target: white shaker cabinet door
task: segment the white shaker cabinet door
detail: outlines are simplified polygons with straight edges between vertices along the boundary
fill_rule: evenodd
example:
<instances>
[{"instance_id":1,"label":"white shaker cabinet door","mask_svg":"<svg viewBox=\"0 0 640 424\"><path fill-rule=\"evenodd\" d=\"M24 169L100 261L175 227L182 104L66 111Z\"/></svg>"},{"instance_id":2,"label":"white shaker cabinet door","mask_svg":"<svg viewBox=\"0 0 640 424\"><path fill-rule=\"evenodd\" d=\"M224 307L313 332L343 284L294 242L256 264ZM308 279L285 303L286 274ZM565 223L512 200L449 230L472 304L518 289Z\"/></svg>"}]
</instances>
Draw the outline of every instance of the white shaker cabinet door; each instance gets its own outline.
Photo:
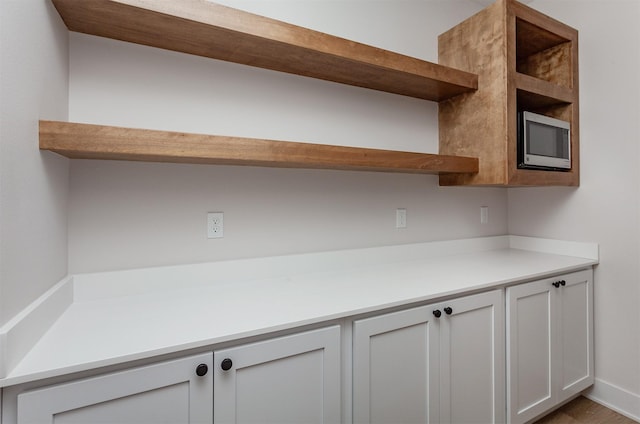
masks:
<instances>
[{"instance_id":1,"label":"white shaker cabinet door","mask_svg":"<svg viewBox=\"0 0 640 424\"><path fill-rule=\"evenodd\" d=\"M557 404L579 393L594 383L593 328L593 292L591 270L567 275L560 278L561 284L557 291L557 325L558 329L556 341L558 349L558 361L555 375L558 381L557 386Z\"/></svg>"},{"instance_id":2,"label":"white shaker cabinet door","mask_svg":"<svg viewBox=\"0 0 640 424\"><path fill-rule=\"evenodd\" d=\"M438 423L438 355L439 349L437 319L433 314L434 307L426 306L360 320L354 322L353 343L353 411L355 423Z\"/></svg>"},{"instance_id":3,"label":"white shaker cabinet door","mask_svg":"<svg viewBox=\"0 0 640 424\"><path fill-rule=\"evenodd\" d=\"M552 359L555 355L552 325L557 321L553 295L555 289L550 280L543 280L514 286L507 289L507 304L508 370L508 415L511 423L524 423L554 406L552 381L553 375Z\"/></svg>"},{"instance_id":4,"label":"white shaker cabinet door","mask_svg":"<svg viewBox=\"0 0 640 424\"><path fill-rule=\"evenodd\" d=\"M443 313L440 320L440 422L454 424L503 423L505 419L505 350L504 321L504 297L502 289L455 299L441 303Z\"/></svg>"},{"instance_id":5,"label":"white shaker cabinet door","mask_svg":"<svg viewBox=\"0 0 640 424\"><path fill-rule=\"evenodd\" d=\"M232 423L276 423L280 424L327 423L339 423L341 415L341 396L340 329L338 325L327 328L305 332L223 350L215 351L214 392L214 420L215 424Z\"/></svg>"},{"instance_id":6,"label":"white shaker cabinet door","mask_svg":"<svg viewBox=\"0 0 640 424\"><path fill-rule=\"evenodd\" d=\"M213 379L212 375L213 357L211 352L186 358L176 360L52 386L25 392L17 396L17 424L24 424L81 424L104 423L114 424L201 423L211 423L213 416Z\"/></svg>"},{"instance_id":7,"label":"white shaker cabinet door","mask_svg":"<svg viewBox=\"0 0 640 424\"><path fill-rule=\"evenodd\" d=\"M591 269L507 288L507 356L508 414L510 423L514 424L527 422L593 384L593 290Z\"/></svg>"},{"instance_id":8,"label":"white shaker cabinet door","mask_svg":"<svg viewBox=\"0 0 640 424\"><path fill-rule=\"evenodd\" d=\"M485 293L463 297L440 303L356 321L354 325L353 394L354 422L359 423L504 423L505 388L504 379L504 301L502 289Z\"/></svg>"}]
</instances>

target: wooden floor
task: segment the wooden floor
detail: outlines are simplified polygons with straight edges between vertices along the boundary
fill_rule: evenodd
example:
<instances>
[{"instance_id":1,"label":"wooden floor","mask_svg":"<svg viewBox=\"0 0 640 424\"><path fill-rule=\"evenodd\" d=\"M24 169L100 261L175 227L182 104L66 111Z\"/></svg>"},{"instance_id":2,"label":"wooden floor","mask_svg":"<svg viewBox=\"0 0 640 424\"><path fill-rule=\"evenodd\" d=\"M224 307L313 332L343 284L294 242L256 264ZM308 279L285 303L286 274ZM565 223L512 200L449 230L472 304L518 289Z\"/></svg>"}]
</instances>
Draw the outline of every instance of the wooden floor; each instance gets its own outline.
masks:
<instances>
[{"instance_id":1,"label":"wooden floor","mask_svg":"<svg viewBox=\"0 0 640 424\"><path fill-rule=\"evenodd\" d=\"M584 397L581 396L548 415L534 424L636 424L637 422L626 417Z\"/></svg>"}]
</instances>

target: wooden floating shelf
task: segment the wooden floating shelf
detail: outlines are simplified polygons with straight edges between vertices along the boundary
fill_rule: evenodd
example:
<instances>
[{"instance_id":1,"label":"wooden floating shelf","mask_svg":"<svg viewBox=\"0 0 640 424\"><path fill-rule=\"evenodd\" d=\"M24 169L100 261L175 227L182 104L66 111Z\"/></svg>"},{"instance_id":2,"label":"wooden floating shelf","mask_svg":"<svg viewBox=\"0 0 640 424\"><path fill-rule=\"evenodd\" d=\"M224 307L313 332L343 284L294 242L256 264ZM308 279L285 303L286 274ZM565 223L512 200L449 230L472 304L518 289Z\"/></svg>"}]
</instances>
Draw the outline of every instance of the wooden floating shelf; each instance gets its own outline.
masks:
<instances>
[{"instance_id":1,"label":"wooden floating shelf","mask_svg":"<svg viewBox=\"0 0 640 424\"><path fill-rule=\"evenodd\" d=\"M434 101L440 101L478 89L477 75L322 33L202 0L159 1L137 0L52 0L69 30L237 63Z\"/></svg>"},{"instance_id":2,"label":"wooden floating shelf","mask_svg":"<svg viewBox=\"0 0 640 424\"><path fill-rule=\"evenodd\" d=\"M575 94L570 88L542 80L523 74L517 73L515 76L515 84L517 89L537 96L550 98L549 103L555 104L570 103L575 102Z\"/></svg>"},{"instance_id":3,"label":"wooden floating shelf","mask_svg":"<svg viewBox=\"0 0 640 424\"><path fill-rule=\"evenodd\" d=\"M211 164L348 170L435 174L458 173L477 173L479 166L476 158L327 145L174 132L52 121L40 121L40 149L55 152L72 159L98 159L201 164Z\"/></svg>"}]
</instances>

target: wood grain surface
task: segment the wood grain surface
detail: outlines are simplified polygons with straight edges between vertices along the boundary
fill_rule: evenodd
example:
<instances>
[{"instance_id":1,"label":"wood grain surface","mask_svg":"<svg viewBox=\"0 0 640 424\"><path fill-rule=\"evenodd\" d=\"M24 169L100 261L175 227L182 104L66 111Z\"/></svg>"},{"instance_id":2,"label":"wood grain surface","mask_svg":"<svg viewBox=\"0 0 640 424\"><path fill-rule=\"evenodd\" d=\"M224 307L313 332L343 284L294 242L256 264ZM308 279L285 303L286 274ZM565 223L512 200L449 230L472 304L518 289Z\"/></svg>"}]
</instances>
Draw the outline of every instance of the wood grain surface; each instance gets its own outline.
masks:
<instances>
[{"instance_id":1,"label":"wood grain surface","mask_svg":"<svg viewBox=\"0 0 640 424\"><path fill-rule=\"evenodd\" d=\"M473 74L282 22L203 0L93 0L89 1L69 0L52 0L55 6L69 30L89 34L258 67L435 101L439 101L477 88L477 76Z\"/></svg>"},{"instance_id":2,"label":"wood grain surface","mask_svg":"<svg viewBox=\"0 0 640 424\"><path fill-rule=\"evenodd\" d=\"M241 165L278 167L334 169L410 173L438 174L443 173L478 172L478 162L476 158L340 146L247 138L186 133L51 121L40 121L40 149L52 151L71 158L206 164Z\"/></svg>"},{"instance_id":3,"label":"wood grain surface","mask_svg":"<svg viewBox=\"0 0 640 424\"><path fill-rule=\"evenodd\" d=\"M440 153L450 155L465 155L479 158L479 172L475 174L441 175L440 185L544 186L548 185L579 186L579 159L578 32L572 28L514 0L500 0L439 36L439 63L478 74L478 90L439 102ZM543 171L518 168L517 148L518 140L517 128L518 112L525 110L543 114L570 122L572 145L572 168L568 171Z\"/></svg>"},{"instance_id":4,"label":"wood grain surface","mask_svg":"<svg viewBox=\"0 0 640 424\"><path fill-rule=\"evenodd\" d=\"M584 397L580 396L552 413L537 421L535 424L636 424L637 422Z\"/></svg>"}]
</instances>

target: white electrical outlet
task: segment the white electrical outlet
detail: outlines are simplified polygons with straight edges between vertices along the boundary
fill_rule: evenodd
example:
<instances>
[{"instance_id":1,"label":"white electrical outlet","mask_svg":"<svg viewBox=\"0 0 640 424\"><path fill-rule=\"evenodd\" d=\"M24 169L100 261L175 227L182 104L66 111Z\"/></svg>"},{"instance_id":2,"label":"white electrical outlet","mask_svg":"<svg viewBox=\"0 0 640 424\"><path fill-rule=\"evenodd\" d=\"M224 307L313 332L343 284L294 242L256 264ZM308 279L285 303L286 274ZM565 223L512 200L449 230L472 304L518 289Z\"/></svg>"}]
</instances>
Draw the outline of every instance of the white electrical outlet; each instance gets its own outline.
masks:
<instances>
[{"instance_id":1,"label":"white electrical outlet","mask_svg":"<svg viewBox=\"0 0 640 424\"><path fill-rule=\"evenodd\" d=\"M211 212L207 214L207 232L208 238L224 238L224 216L223 212Z\"/></svg>"},{"instance_id":2,"label":"white electrical outlet","mask_svg":"<svg viewBox=\"0 0 640 424\"><path fill-rule=\"evenodd\" d=\"M407 226L407 210L403 208L399 208L397 209L396 210L396 228L406 228Z\"/></svg>"},{"instance_id":3,"label":"white electrical outlet","mask_svg":"<svg viewBox=\"0 0 640 424\"><path fill-rule=\"evenodd\" d=\"M487 224L489 220L489 207L487 206L481 206L480 211L480 220L481 224Z\"/></svg>"}]
</instances>

